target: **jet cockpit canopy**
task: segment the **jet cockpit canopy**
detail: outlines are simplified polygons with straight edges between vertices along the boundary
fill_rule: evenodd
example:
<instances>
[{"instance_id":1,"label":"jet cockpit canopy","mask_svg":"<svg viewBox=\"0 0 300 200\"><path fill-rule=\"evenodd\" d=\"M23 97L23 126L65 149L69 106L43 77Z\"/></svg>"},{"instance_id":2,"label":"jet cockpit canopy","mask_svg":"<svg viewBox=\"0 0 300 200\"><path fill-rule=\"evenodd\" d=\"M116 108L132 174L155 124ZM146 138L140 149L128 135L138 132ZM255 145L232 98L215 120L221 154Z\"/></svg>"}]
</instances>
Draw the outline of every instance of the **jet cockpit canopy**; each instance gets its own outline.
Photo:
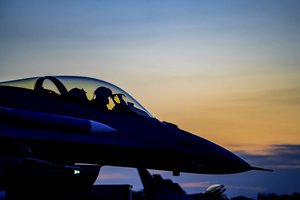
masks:
<instances>
[{"instance_id":1,"label":"jet cockpit canopy","mask_svg":"<svg viewBox=\"0 0 300 200\"><path fill-rule=\"evenodd\" d=\"M88 101L92 101L95 97L94 92L100 87L102 87L110 89L112 93L109 98L109 101L107 106L108 110L113 110L117 107L124 107L134 113L144 116L149 117L153 117L141 104L125 91L111 83L101 80L93 78L80 76L47 76L43 77L35 77L29 78L10 81L1 82L0 85L10 86L24 88L40 92L42 91L51 94L59 95L63 97L67 97L78 95L76 96L87 100Z\"/></svg>"}]
</instances>

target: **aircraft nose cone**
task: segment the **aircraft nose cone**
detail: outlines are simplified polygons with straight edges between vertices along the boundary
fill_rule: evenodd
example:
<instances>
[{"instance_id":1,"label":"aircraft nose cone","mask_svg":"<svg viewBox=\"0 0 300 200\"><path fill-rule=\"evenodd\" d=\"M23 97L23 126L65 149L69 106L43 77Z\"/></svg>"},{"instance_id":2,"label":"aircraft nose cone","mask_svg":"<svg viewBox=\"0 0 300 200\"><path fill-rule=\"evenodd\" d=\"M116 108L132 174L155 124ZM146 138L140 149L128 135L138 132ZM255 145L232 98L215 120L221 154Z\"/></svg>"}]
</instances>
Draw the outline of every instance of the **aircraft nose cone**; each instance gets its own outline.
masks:
<instances>
[{"instance_id":1,"label":"aircraft nose cone","mask_svg":"<svg viewBox=\"0 0 300 200\"><path fill-rule=\"evenodd\" d=\"M218 160L217 163L222 166L220 171L223 173L238 173L247 171L251 170L251 165L249 164L244 160L240 157L233 153L221 147L220 151L222 151L222 154L216 155L215 154L215 159Z\"/></svg>"},{"instance_id":2,"label":"aircraft nose cone","mask_svg":"<svg viewBox=\"0 0 300 200\"><path fill-rule=\"evenodd\" d=\"M168 160L174 160L174 162L170 162L171 168L176 172L184 172L208 174L230 174L243 172L248 171L254 168L244 160L237 155L230 151L210 141L199 136L173 126L172 127L168 126L170 134L171 132L175 140L174 146L168 146L171 147L176 147L172 149L170 147L171 154L167 156L169 157Z\"/></svg>"},{"instance_id":3,"label":"aircraft nose cone","mask_svg":"<svg viewBox=\"0 0 300 200\"><path fill-rule=\"evenodd\" d=\"M211 142L210 147L210 151L207 162L209 166L210 166L213 171L214 169L216 174L222 173L220 174L223 174L238 173L250 170L251 166L244 160L235 154L224 148L217 145Z\"/></svg>"},{"instance_id":4,"label":"aircraft nose cone","mask_svg":"<svg viewBox=\"0 0 300 200\"><path fill-rule=\"evenodd\" d=\"M204 173L213 174L225 174L238 173L248 171L252 169L251 165L249 164L244 160L232 152L214 143L199 137L198 140L196 150L198 152L197 159L198 160L193 163L198 167L198 170L202 170Z\"/></svg>"}]
</instances>

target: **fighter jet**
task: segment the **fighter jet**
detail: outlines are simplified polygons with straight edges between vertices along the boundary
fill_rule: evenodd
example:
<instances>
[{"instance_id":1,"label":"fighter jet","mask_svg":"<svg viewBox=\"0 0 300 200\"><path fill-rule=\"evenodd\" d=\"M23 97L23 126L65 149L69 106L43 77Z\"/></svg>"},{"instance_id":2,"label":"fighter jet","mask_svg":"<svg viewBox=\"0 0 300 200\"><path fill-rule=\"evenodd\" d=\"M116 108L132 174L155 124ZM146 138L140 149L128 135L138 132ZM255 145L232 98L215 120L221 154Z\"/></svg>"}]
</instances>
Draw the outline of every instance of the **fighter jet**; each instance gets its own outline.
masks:
<instances>
[{"instance_id":1,"label":"fighter jet","mask_svg":"<svg viewBox=\"0 0 300 200\"><path fill-rule=\"evenodd\" d=\"M244 160L228 150L206 139L181 129L176 125L156 118L128 93L111 83L93 78L77 76L46 76L0 82L0 188L20 183L20 179L31 177L39 183L34 186L50 183L46 179L54 179L57 185L65 180L74 183L78 180L83 184L83 177L87 177L84 185L91 185L97 177L99 171L102 166L116 166L154 169L172 171L176 176L182 172L212 174L225 174L238 173L260 168L253 167ZM38 179L39 173L45 175L44 180Z\"/></svg>"},{"instance_id":2,"label":"fighter jet","mask_svg":"<svg viewBox=\"0 0 300 200\"><path fill-rule=\"evenodd\" d=\"M142 191L134 192L133 194L134 200L225 200L227 199L223 193L226 191L224 185L220 184L214 184L210 186L203 192L192 194L188 194L182 189L178 183L174 183L171 179L164 179L158 174L150 174L148 170L146 169L139 168L138 171L143 187Z\"/></svg>"}]
</instances>

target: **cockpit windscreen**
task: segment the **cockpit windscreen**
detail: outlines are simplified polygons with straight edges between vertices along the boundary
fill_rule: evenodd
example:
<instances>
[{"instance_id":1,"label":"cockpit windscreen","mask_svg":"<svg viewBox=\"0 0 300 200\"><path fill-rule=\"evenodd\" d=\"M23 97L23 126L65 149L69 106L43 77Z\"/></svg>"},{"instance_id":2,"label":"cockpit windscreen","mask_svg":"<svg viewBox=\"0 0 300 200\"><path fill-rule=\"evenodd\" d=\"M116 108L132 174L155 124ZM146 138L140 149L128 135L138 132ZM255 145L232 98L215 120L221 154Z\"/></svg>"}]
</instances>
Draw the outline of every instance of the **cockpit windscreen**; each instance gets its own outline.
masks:
<instances>
[{"instance_id":1,"label":"cockpit windscreen","mask_svg":"<svg viewBox=\"0 0 300 200\"><path fill-rule=\"evenodd\" d=\"M43 77L36 77L11 81L1 82L0 85L4 85L29 89L34 90L38 92L42 91L51 94L55 94L63 97L74 98L80 98L90 102L95 102L96 105L100 105L104 97L107 98L105 108L109 110L113 111L117 109L124 109L132 112L136 114L149 117L153 117L143 106L130 95L126 92L120 88L108 82L97 79L87 77L77 76L47 76Z\"/></svg>"}]
</instances>

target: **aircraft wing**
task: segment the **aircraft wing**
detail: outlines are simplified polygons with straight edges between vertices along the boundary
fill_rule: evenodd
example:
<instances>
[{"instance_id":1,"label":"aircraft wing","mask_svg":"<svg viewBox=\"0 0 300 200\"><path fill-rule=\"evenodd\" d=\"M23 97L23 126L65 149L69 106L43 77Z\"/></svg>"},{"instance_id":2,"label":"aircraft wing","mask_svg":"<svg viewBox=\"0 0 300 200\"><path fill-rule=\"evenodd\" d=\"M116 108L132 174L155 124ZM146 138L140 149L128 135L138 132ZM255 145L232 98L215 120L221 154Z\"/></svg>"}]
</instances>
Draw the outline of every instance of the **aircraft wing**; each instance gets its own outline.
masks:
<instances>
[{"instance_id":1,"label":"aircraft wing","mask_svg":"<svg viewBox=\"0 0 300 200\"><path fill-rule=\"evenodd\" d=\"M71 163L55 163L39 156L39 151L41 147L49 141L55 142L65 138L65 139L74 138L74 141L79 140L81 135L108 134L118 132L110 126L92 120L53 114L43 113L34 111L3 107L0 107L0 189L3 188L8 191L13 190L10 194L17 194L21 190L31 191L34 188L41 191L48 186L60 191L59 187L64 188L63 192L67 191L65 186L73 186L72 189L77 188L76 191L80 191L91 186L97 178L101 166L97 165L86 165ZM55 153L55 145L52 147ZM34 144L38 144L39 148Z\"/></svg>"},{"instance_id":2,"label":"aircraft wing","mask_svg":"<svg viewBox=\"0 0 300 200\"><path fill-rule=\"evenodd\" d=\"M53 165L49 162L39 158L35 158L32 154L32 149L25 144L30 143L38 142L42 143L48 140L54 140L68 139L63 133L68 133L69 137L76 138L77 135L87 135L113 133L117 132L115 129L102 123L87 119L66 116L39 112L27 110L22 110L13 108L1 107L0 108L0 169L7 166L11 167L23 164ZM35 155L38 155L38 152L34 152Z\"/></svg>"},{"instance_id":3,"label":"aircraft wing","mask_svg":"<svg viewBox=\"0 0 300 200\"><path fill-rule=\"evenodd\" d=\"M75 142L81 141L84 137L81 136L90 136L100 134L109 134L118 132L115 129L102 123L87 119L73 117L61 115L39 112L28 110L15 109L15 108L0 107L0 167L6 164L15 165L20 162L19 158L24 158L31 157L32 149L26 144L34 144L31 146L37 146L41 147L49 141L71 141ZM38 155L38 150L40 149L35 148L35 154ZM36 158L39 160L43 160L43 158ZM55 149L53 145L50 149Z\"/></svg>"},{"instance_id":4,"label":"aircraft wing","mask_svg":"<svg viewBox=\"0 0 300 200\"><path fill-rule=\"evenodd\" d=\"M0 159L0 190L4 191L7 198L12 199L56 199L58 193L60 198L64 198L66 199L78 196L84 194L94 183L99 173L101 166L69 165L71 166L54 164L49 162L32 158L2 157Z\"/></svg>"}]
</instances>

